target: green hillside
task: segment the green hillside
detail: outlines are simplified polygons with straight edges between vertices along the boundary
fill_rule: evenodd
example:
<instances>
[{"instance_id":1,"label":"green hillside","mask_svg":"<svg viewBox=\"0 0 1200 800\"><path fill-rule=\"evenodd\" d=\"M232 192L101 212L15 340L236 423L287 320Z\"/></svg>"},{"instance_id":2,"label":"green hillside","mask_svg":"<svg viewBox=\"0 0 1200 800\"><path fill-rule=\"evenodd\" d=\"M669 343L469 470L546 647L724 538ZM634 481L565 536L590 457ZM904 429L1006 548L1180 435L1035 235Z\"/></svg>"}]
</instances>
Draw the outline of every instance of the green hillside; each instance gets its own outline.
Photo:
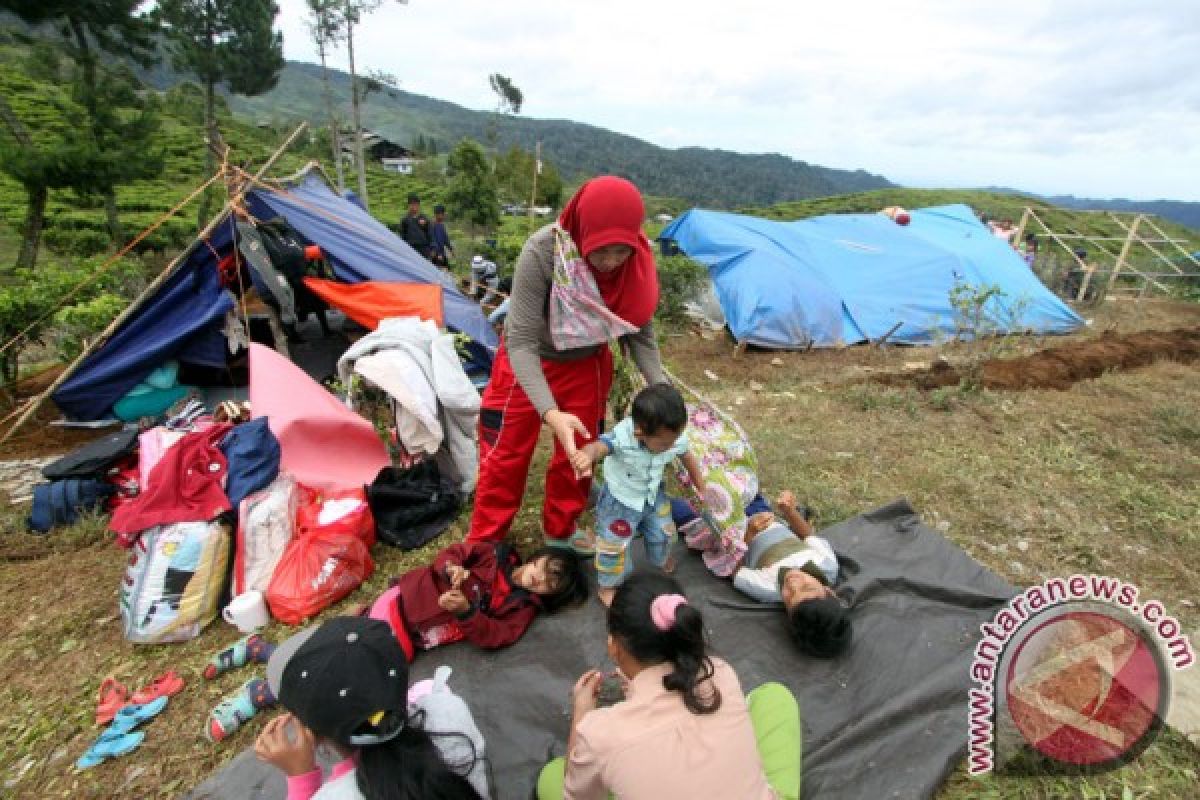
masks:
<instances>
[{"instance_id":1,"label":"green hillside","mask_svg":"<svg viewBox=\"0 0 1200 800\"><path fill-rule=\"evenodd\" d=\"M750 155L702 148L666 149L630 136L571 121L512 117L471 110L455 104L398 90L388 90L370 95L364 109L363 125L407 146L419 135L436 141L443 153L464 136L486 142L489 124L494 124L501 151L515 144L528 150L540 139L546 157L568 178L605 173L624 175L650 194L682 198L691 203L727 208L750 204L765 204L889 186L887 179L861 171L836 170L808 164L777 154ZM231 97L231 108L255 120L284 124L300 118L323 124L326 118L321 103L320 66L288 61L275 89L257 98ZM331 70L331 82L336 98L349 96L349 75Z\"/></svg>"}]
</instances>

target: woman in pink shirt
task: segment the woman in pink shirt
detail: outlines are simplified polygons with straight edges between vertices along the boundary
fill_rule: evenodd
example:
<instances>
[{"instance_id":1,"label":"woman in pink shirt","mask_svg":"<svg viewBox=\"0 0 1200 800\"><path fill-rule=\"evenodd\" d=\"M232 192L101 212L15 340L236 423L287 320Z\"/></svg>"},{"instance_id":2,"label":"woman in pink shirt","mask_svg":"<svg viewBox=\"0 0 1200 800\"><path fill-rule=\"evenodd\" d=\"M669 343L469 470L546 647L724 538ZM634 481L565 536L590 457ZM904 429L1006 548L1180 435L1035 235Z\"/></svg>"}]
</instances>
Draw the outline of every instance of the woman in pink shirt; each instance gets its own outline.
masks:
<instances>
[{"instance_id":1,"label":"woman in pink shirt","mask_svg":"<svg viewBox=\"0 0 1200 800\"><path fill-rule=\"evenodd\" d=\"M553 760L540 774L537 790L539 800L604 800L611 795L627 800L692 800L696 798L737 798L741 800L795 799L799 795L801 747L798 707L789 689L772 682L744 695L735 672L726 662L708 653L700 610L688 603L678 583L666 574L637 572L618 589L607 614L608 651L625 683L625 698L611 707L597 708L597 698L604 676L594 669L581 676L574 688L574 710L566 757Z\"/></svg>"}]
</instances>

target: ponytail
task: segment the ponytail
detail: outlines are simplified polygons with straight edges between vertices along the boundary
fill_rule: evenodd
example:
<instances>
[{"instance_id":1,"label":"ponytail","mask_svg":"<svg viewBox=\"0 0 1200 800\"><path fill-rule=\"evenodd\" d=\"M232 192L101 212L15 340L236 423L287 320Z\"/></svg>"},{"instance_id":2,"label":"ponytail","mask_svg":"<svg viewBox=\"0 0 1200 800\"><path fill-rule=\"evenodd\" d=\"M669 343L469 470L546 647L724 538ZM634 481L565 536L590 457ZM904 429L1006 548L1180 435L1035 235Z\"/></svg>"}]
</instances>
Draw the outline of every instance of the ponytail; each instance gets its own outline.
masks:
<instances>
[{"instance_id":1,"label":"ponytail","mask_svg":"<svg viewBox=\"0 0 1200 800\"><path fill-rule=\"evenodd\" d=\"M721 704L721 692L710 682L715 670L707 649L702 616L698 609L688 603L678 583L667 575L651 572L636 572L618 589L608 613L608 630L636 660L646 666L670 662L674 669L662 679L665 689L679 692L687 709L694 714L708 714L717 711Z\"/></svg>"},{"instance_id":2,"label":"ponytail","mask_svg":"<svg viewBox=\"0 0 1200 800\"><path fill-rule=\"evenodd\" d=\"M410 718L401 732L391 740L375 745L362 747L358 751L356 778L359 791L369 800L482 800L465 776L473 769L478 757L468 736L457 733L432 735L422 728L423 714L419 713ZM447 765L433 739L433 736L460 736L469 743L472 755L470 763Z\"/></svg>"}]
</instances>

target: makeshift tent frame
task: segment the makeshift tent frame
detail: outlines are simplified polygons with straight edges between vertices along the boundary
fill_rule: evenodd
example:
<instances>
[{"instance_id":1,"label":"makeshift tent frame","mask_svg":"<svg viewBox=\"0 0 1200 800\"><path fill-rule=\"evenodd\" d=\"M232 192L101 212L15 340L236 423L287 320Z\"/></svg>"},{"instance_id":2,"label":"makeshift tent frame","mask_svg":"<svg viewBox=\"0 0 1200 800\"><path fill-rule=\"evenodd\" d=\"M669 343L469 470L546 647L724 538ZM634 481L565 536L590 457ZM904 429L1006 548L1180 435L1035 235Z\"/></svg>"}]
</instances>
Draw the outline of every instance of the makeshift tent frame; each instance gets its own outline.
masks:
<instances>
[{"instance_id":1,"label":"makeshift tent frame","mask_svg":"<svg viewBox=\"0 0 1200 800\"><path fill-rule=\"evenodd\" d=\"M1117 281L1123 276L1141 282L1141 287L1128 287L1142 298L1152 286L1163 292L1169 292L1171 288L1160 280L1200 278L1200 259L1183 246L1188 240L1171 237L1154 222L1154 215L1136 212L1119 212L1095 210L1082 210L1074 213L1106 215L1125 232L1125 236L1107 237L1056 231L1032 207L1025 207L1013 241L1020 244L1029 227L1035 235L1047 237L1063 251L1074 266L1084 274L1073 300L1083 302L1092 293L1098 301L1104 293L1117 290ZM1090 263L1079 257L1072 242L1088 244L1109 260L1103 292L1096 291L1103 271L1093 258ZM1136 268L1129 262L1135 246L1140 246L1155 262L1166 266L1170 271L1150 272ZM1154 245L1172 245L1195 269L1187 272ZM1113 254L1102 242L1121 243L1119 251ZM1149 237L1138 232L1143 225L1157 235Z\"/></svg>"},{"instance_id":2,"label":"makeshift tent frame","mask_svg":"<svg viewBox=\"0 0 1200 800\"><path fill-rule=\"evenodd\" d=\"M69 364L52 384L30 403L26 410L0 439L0 444L6 442L31 418L62 384L72 377L85 360L104 345L117 330L143 306L148 299L155 295L174 274L177 267L186 260L200 243L206 241L208 237L227 216L235 203L240 201L248 187L244 184L238 191L232 193L222 208L210 221L191 244L172 260L123 312L116 317L102 333L86 345L74 361ZM302 122L268 158L254 175L254 179L260 179L276 162L307 127L307 123ZM222 163L221 171L227 170L227 163ZM175 209L176 213L186 204L182 204ZM213 181L210 177L205 186Z\"/></svg>"},{"instance_id":3,"label":"makeshift tent frame","mask_svg":"<svg viewBox=\"0 0 1200 800\"><path fill-rule=\"evenodd\" d=\"M218 318L232 308L231 296L220 287L214 267L227 249L240 259L233 226L234 213L254 221L284 216L305 241L320 244L337 278L349 284L373 281L426 283L440 286L445 321L454 329L468 334L484 348L495 348L497 336L478 308L432 265L364 210L338 193L315 161L284 182L266 180L262 177L306 126L301 125L254 175L230 165L226 151L218 177L224 177L230 199L200 234L27 410L8 435L33 416L46 398L52 396L67 415L89 420L135 385L143 361L175 358L214 367L223 364ZM192 302L204 319L191 319L191 327L175 331L169 321ZM194 295L191 301L184 297L189 284ZM246 323L246 308L241 315Z\"/></svg>"}]
</instances>

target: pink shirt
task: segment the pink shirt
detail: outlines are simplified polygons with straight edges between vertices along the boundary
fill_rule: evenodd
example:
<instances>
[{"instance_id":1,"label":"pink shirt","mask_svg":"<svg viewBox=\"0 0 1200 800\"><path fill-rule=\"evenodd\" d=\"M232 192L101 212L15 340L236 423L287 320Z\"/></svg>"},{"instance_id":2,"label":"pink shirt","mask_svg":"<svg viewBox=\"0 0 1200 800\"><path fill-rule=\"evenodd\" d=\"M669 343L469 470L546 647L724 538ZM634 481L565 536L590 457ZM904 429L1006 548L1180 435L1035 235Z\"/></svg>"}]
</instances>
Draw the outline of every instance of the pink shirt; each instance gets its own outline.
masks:
<instances>
[{"instance_id":1,"label":"pink shirt","mask_svg":"<svg viewBox=\"0 0 1200 800\"><path fill-rule=\"evenodd\" d=\"M568 758L563 800L605 800L610 792L623 800L693 800L697 798L736 798L740 800L773 800L776 796L766 781L745 699L736 674L726 662L713 657L715 672L712 680L722 697L720 708L713 714L693 714L687 710L678 692L665 690L661 680L673 670L670 664L649 667L633 678L626 701L588 713L579 724L575 746Z\"/></svg>"}]
</instances>

